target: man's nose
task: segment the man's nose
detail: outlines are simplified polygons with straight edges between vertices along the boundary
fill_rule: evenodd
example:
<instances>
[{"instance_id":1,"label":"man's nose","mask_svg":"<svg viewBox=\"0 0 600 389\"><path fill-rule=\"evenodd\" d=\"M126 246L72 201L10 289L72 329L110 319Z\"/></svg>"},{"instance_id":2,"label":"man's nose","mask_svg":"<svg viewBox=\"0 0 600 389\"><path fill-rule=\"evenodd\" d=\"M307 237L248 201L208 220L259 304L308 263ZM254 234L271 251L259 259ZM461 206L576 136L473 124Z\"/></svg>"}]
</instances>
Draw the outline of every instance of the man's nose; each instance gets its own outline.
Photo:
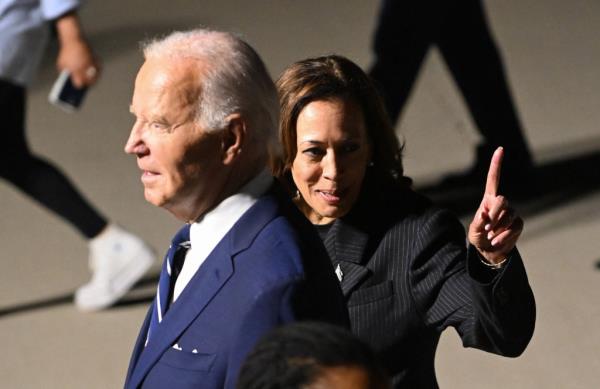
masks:
<instances>
[{"instance_id":1,"label":"man's nose","mask_svg":"<svg viewBox=\"0 0 600 389\"><path fill-rule=\"evenodd\" d=\"M142 153L144 148L145 148L143 144L142 137L142 126L136 122L133 126L131 130L128 138L125 145L124 149L125 153L138 155Z\"/></svg>"}]
</instances>

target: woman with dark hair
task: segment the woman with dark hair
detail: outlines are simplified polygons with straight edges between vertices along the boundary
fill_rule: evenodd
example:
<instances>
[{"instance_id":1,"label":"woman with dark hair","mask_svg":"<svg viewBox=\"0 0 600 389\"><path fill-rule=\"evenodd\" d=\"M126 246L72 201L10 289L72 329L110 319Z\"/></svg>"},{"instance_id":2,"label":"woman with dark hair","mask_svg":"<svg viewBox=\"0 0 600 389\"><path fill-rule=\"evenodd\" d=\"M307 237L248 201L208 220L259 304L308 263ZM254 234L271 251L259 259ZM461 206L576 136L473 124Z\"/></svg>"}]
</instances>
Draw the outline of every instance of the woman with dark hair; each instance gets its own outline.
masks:
<instances>
[{"instance_id":1,"label":"woman with dark hair","mask_svg":"<svg viewBox=\"0 0 600 389\"><path fill-rule=\"evenodd\" d=\"M284 71L278 82L281 109L280 136L284 153L273 161L273 173L286 184L297 205L316 227L327 250L347 301L353 332L366 341L378 352L392 375L394 387L435 388L434 356L441 332L450 325L457 330L465 346L513 357L522 354L532 335L535 321L535 304L522 261L515 246L524 224L498 190L503 151L500 147L492 157L483 199L469 228L467 245L463 227L454 215L433 205L410 188L410 181L404 174L401 159L402 149L386 116L381 100L368 76L354 63L340 56L327 56L297 62Z\"/></svg>"}]
</instances>

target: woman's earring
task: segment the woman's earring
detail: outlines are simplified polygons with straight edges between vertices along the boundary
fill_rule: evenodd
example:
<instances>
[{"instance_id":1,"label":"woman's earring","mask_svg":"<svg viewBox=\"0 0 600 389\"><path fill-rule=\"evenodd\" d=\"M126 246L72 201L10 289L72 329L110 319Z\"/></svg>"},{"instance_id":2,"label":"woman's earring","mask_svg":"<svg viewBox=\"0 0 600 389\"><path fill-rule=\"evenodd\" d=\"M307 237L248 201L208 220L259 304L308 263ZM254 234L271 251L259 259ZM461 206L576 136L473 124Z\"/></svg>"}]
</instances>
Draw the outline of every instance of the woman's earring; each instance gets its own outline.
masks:
<instances>
[{"instance_id":1,"label":"woman's earring","mask_svg":"<svg viewBox=\"0 0 600 389\"><path fill-rule=\"evenodd\" d=\"M294 199L299 200L301 197L301 195L298 189L297 189L295 193L295 195Z\"/></svg>"}]
</instances>

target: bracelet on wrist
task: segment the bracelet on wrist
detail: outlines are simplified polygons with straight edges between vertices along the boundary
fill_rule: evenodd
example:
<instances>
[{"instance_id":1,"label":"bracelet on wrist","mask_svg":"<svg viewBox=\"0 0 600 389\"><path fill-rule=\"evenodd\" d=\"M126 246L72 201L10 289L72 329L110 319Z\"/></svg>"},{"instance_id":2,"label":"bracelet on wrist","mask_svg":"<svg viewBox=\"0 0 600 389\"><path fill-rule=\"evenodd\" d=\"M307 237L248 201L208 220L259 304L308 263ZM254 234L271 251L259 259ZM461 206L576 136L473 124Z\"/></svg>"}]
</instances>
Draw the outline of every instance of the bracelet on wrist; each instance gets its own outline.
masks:
<instances>
[{"instance_id":1,"label":"bracelet on wrist","mask_svg":"<svg viewBox=\"0 0 600 389\"><path fill-rule=\"evenodd\" d=\"M508 256L496 263L491 263L486 260L481 256L479 258L481 263L487 267L494 270L498 270L502 268L509 258Z\"/></svg>"}]
</instances>

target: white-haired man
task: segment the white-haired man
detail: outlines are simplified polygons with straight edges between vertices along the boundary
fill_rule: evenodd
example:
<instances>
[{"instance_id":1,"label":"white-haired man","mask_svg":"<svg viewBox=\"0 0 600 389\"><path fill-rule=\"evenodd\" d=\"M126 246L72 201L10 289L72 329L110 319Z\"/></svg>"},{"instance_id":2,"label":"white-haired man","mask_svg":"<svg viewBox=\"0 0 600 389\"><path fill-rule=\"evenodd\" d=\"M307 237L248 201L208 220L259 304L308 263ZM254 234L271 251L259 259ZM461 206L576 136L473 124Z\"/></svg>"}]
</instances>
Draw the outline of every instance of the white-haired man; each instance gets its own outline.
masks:
<instances>
[{"instance_id":1,"label":"white-haired man","mask_svg":"<svg viewBox=\"0 0 600 389\"><path fill-rule=\"evenodd\" d=\"M131 360L125 386L129 388L213 388L234 387L239 368L245 356L263 334L274 327L287 322L310 318L345 325L348 318L339 286L317 237L265 170L269 152L274 148L278 113L276 90L261 59L248 44L228 33L204 30L175 33L146 45L144 49L145 61L136 78L131 110L136 118L124 151L136 156L147 201L165 209L187 224L176 235L166 255L156 296L140 332Z\"/></svg>"}]
</instances>

